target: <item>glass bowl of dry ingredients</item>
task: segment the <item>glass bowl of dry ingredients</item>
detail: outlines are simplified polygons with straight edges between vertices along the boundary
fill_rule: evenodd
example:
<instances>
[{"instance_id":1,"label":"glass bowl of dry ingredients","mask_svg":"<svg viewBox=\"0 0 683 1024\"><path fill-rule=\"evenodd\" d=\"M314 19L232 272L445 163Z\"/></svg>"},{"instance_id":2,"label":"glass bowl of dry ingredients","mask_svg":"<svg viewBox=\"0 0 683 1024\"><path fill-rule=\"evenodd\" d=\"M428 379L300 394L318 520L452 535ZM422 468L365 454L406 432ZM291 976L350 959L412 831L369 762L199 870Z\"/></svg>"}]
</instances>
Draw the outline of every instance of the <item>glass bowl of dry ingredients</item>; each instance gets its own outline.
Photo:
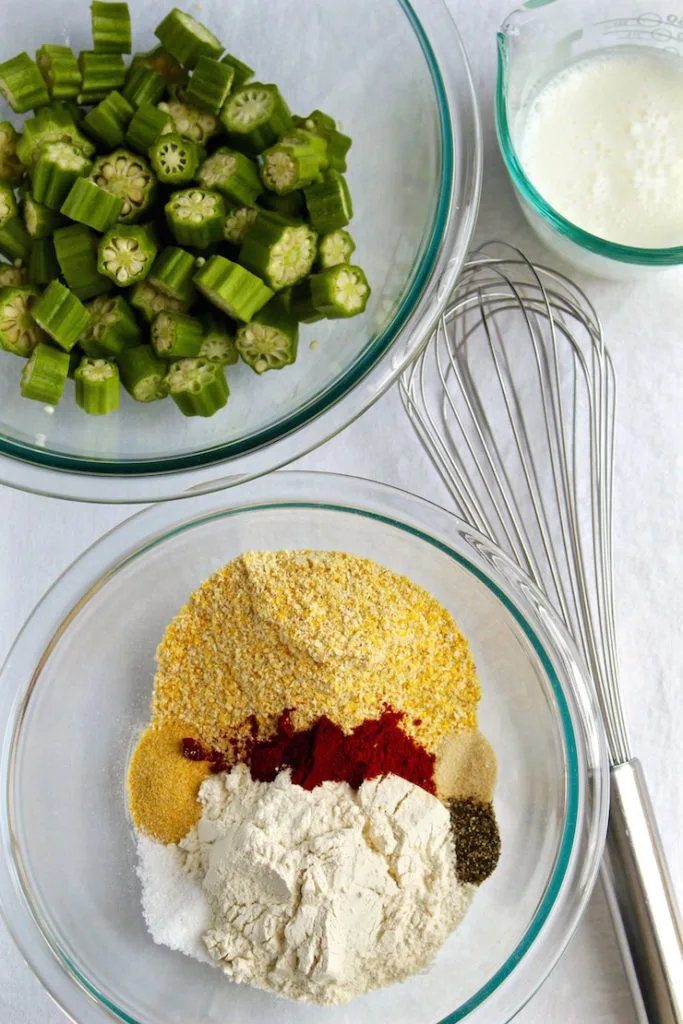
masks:
<instances>
[{"instance_id":1,"label":"glass bowl of dry ingredients","mask_svg":"<svg viewBox=\"0 0 683 1024\"><path fill-rule=\"evenodd\" d=\"M508 1021L532 995L561 956L591 893L600 862L608 808L608 761L590 685L565 632L544 599L499 550L448 512L400 490L358 479L323 474L285 473L243 485L227 495L204 495L187 502L157 505L126 521L82 555L44 597L17 640L0 677L0 714L3 720L0 899L12 935L45 988L72 1019L133 1024L221 1024L254 1020L292 1024L386 1024ZM370 559L424 587L451 614L469 642L481 685L480 727L495 749L500 769L494 801L503 847L498 867L479 890L466 917L425 971L334 1008L291 1002L226 979L220 972L154 943L144 926L136 869L136 841L127 804L125 780L130 756L149 718L156 649L168 625L200 582L245 551L307 549L344 552Z\"/></svg>"}]
</instances>

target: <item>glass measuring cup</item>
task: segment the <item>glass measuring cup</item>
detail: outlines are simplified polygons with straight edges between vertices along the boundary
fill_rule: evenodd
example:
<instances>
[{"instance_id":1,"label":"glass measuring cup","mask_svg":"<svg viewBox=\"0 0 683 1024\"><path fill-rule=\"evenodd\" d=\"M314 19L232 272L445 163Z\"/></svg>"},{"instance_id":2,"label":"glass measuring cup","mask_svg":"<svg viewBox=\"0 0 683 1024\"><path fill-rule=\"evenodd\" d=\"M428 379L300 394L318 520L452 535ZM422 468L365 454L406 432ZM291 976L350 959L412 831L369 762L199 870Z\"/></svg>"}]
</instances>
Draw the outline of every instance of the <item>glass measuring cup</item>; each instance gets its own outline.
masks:
<instances>
[{"instance_id":1,"label":"glass measuring cup","mask_svg":"<svg viewBox=\"0 0 683 1024\"><path fill-rule=\"evenodd\" d=\"M564 217L544 200L527 176L518 155L520 135L529 105L542 87L563 69L581 59L617 49L652 49L683 59L683 5L678 11L672 10L671 0L625 0L616 17L614 0L589 0L579 5L571 0L529 0L505 20L498 33L498 80L496 94L496 123L499 145L517 196L528 221L545 244L564 259L587 272L610 278L636 277L650 270L683 264L683 246L660 248L643 248L614 243L583 230Z\"/></svg>"}]
</instances>

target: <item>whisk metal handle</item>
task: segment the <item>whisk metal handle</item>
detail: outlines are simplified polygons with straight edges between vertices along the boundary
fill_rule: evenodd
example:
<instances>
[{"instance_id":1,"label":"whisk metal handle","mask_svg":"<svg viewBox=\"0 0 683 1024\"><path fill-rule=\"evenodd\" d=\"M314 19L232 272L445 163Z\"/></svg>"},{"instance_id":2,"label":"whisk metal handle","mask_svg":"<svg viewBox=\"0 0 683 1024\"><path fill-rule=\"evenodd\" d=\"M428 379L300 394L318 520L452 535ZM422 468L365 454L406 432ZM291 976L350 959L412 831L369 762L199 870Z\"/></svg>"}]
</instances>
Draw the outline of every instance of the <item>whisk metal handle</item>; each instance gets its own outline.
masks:
<instances>
[{"instance_id":1,"label":"whisk metal handle","mask_svg":"<svg viewBox=\"0 0 683 1024\"><path fill-rule=\"evenodd\" d=\"M648 1024L683 1024L683 929L641 764L636 758L611 768L611 799L606 851L606 865L623 927L622 939L639 988Z\"/></svg>"}]
</instances>

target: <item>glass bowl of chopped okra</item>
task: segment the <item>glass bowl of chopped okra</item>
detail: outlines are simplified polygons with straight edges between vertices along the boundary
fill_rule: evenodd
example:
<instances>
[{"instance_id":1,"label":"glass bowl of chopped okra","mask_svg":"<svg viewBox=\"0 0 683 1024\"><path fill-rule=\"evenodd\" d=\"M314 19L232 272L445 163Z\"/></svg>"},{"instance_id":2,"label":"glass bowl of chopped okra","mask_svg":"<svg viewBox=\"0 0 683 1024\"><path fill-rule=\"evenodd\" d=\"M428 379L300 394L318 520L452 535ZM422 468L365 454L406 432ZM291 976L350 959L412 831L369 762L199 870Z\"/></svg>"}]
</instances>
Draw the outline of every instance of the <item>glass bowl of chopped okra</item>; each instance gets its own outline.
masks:
<instances>
[{"instance_id":1,"label":"glass bowl of chopped okra","mask_svg":"<svg viewBox=\"0 0 683 1024\"><path fill-rule=\"evenodd\" d=\"M160 2L50 4L33 0L4 9L0 70L0 481L35 492L91 501L161 500L228 485L280 467L340 431L391 385L435 322L467 251L480 195L481 145L472 83L459 36L443 0L306 0L241 0L228 4L211 0L181 10Z\"/></svg>"},{"instance_id":2,"label":"glass bowl of chopped okra","mask_svg":"<svg viewBox=\"0 0 683 1024\"><path fill-rule=\"evenodd\" d=\"M48 592L25 626L0 674L1 755L0 902L10 930L34 972L71 1020L136 1024L387 1024L505 1024L532 995L561 956L588 899L599 869L608 809L608 759L589 682L563 627L541 595L501 551L451 514L394 488L348 477L286 472L182 503L158 503L120 525L81 556Z\"/></svg>"}]
</instances>

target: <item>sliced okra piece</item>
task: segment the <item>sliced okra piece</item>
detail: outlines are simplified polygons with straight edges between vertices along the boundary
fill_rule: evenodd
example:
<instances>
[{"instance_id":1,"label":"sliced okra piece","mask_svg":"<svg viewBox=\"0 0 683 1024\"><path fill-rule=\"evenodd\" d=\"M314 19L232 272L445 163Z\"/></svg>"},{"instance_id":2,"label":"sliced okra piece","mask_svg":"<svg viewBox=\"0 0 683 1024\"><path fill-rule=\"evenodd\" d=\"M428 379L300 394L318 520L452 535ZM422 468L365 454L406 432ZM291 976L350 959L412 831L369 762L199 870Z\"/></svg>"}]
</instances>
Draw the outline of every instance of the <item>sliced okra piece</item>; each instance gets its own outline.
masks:
<instances>
[{"instance_id":1,"label":"sliced okra piece","mask_svg":"<svg viewBox=\"0 0 683 1024\"><path fill-rule=\"evenodd\" d=\"M229 389L222 365L199 358L186 358L171 363L166 378L170 396L184 415L210 417L226 405L229 395Z\"/></svg>"},{"instance_id":2,"label":"sliced okra piece","mask_svg":"<svg viewBox=\"0 0 683 1024\"><path fill-rule=\"evenodd\" d=\"M70 358L69 353L56 348L50 344L40 342L34 349L23 369L20 386L22 396L49 405L57 405L62 395L69 371Z\"/></svg>"},{"instance_id":3,"label":"sliced okra piece","mask_svg":"<svg viewBox=\"0 0 683 1024\"><path fill-rule=\"evenodd\" d=\"M239 246L254 223L258 213L258 208L254 206L243 206L226 203L226 216L224 226L224 240L235 246Z\"/></svg>"},{"instance_id":4,"label":"sliced okra piece","mask_svg":"<svg viewBox=\"0 0 683 1024\"><path fill-rule=\"evenodd\" d=\"M111 2L111 0L94 0L91 4L91 10L93 45L95 51L108 53L129 54L132 48L131 31L131 19L128 4L124 2Z\"/></svg>"},{"instance_id":5,"label":"sliced okra piece","mask_svg":"<svg viewBox=\"0 0 683 1024\"><path fill-rule=\"evenodd\" d=\"M97 272L97 236L85 226L80 224L73 224L56 230L53 236L57 258L63 275L69 287L80 300L84 301L95 297L111 290L112 286L111 281Z\"/></svg>"},{"instance_id":6,"label":"sliced okra piece","mask_svg":"<svg viewBox=\"0 0 683 1024\"><path fill-rule=\"evenodd\" d=\"M144 103L155 105L161 99L166 90L166 83L160 74L144 65L132 63L128 70L122 91L122 95L135 107L139 107Z\"/></svg>"},{"instance_id":7,"label":"sliced okra piece","mask_svg":"<svg viewBox=\"0 0 683 1024\"><path fill-rule=\"evenodd\" d=\"M162 77L166 86L187 84L188 73L182 65L162 45L158 45L151 50L144 53L136 54L133 60L133 64L139 64L154 71Z\"/></svg>"},{"instance_id":8,"label":"sliced okra piece","mask_svg":"<svg viewBox=\"0 0 683 1024\"><path fill-rule=\"evenodd\" d=\"M121 222L130 224L140 219L153 203L156 197L156 179L149 165L145 159L126 149L118 149L108 155L95 160L89 177L101 188L122 199L124 203L120 216Z\"/></svg>"},{"instance_id":9,"label":"sliced okra piece","mask_svg":"<svg viewBox=\"0 0 683 1024\"><path fill-rule=\"evenodd\" d=\"M0 92L16 113L24 113L29 110L38 108L49 103L50 99L46 85L37 65L26 52L22 52L13 58L0 64Z\"/></svg>"},{"instance_id":10,"label":"sliced okra piece","mask_svg":"<svg viewBox=\"0 0 683 1024\"><path fill-rule=\"evenodd\" d=\"M234 328L230 321L219 311L204 313L200 318L203 330L203 338L199 354L200 358L223 365L231 365L237 362L239 357L235 343Z\"/></svg>"},{"instance_id":11,"label":"sliced okra piece","mask_svg":"<svg viewBox=\"0 0 683 1024\"><path fill-rule=\"evenodd\" d=\"M347 264L340 264L311 276L310 283L313 305L326 317L332 319L356 316L365 310L371 291L365 275L360 267Z\"/></svg>"},{"instance_id":12,"label":"sliced okra piece","mask_svg":"<svg viewBox=\"0 0 683 1024\"><path fill-rule=\"evenodd\" d=\"M207 188L220 192L223 196L235 203L251 207L263 190L258 169L254 161L242 153L221 147L203 162L197 175L197 180Z\"/></svg>"},{"instance_id":13,"label":"sliced okra piece","mask_svg":"<svg viewBox=\"0 0 683 1024\"><path fill-rule=\"evenodd\" d=\"M351 138L339 131L333 118L319 110L315 110L305 118L294 117L294 122L296 126L321 137L325 140L327 148L325 169L331 168L341 172L347 169L346 156L352 144Z\"/></svg>"},{"instance_id":14,"label":"sliced okra piece","mask_svg":"<svg viewBox=\"0 0 683 1024\"><path fill-rule=\"evenodd\" d=\"M233 91L226 101L220 116L234 147L248 153L257 154L274 144L280 136L288 132L292 126L291 114L276 85L250 82Z\"/></svg>"},{"instance_id":15,"label":"sliced okra piece","mask_svg":"<svg viewBox=\"0 0 683 1024\"><path fill-rule=\"evenodd\" d=\"M138 312L146 323L151 324L157 315L162 311L187 312L190 307L190 302L176 299L162 293L146 280L133 287L130 294L130 303Z\"/></svg>"},{"instance_id":16,"label":"sliced okra piece","mask_svg":"<svg viewBox=\"0 0 683 1024\"><path fill-rule=\"evenodd\" d=\"M115 297L109 296L100 296L85 305L92 319L78 342L84 352L93 358L106 358L117 357L127 348L141 344L141 331L133 311L124 298L120 295Z\"/></svg>"},{"instance_id":17,"label":"sliced okra piece","mask_svg":"<svg viewBox=\"0 0 683 1024\"><path fill-rule=\"evenodd\" d=\"M311 291L311 279L309 277L293 286L289 298L289 310L293 317L300 323L311 324L324 319L324 315L314 306Z\"/></svg>"},{"instance_id":18,"label":"sliced okra piece","mask_svg":"<svg viewBox=\"0 0 683 1024\"><path fill-rule=\"evenodd\" d=\"M27 358L37 345L47 338L45 333L35 320L31 312L32 306L39 294L35 288L28 286L5 286L0 289L0 346L6 351Z\"/></svg>"},{"instance_id":19,"label":"sliced okra piece","mask_svg":"<svg viewBox=\"0 0 683 1024\"><path fill-rule=\"evenodd\" d=\"M277 193L266 190L259 198L259 205L280 215L292 219L303 218L306 214L306 206L303 192L299 190L283 195L278 195Z\"/></svg>"},{"instance_id":20,"label":"sliced okra piece","mask_svg":"<svg viewBox=\"0 0 683 1024\"><path fill-rule=\"evenodd\" d=\"M78 104L87 105L100 102L113 90L119 90L124 86L126 75L126 68L122 54L94 51L81 51L78 60L82 79L80 92L77 98Z\"/></svg>"},{"instance_id":21,"label":"sliced okra piece","mask_svg":"<svg viewBox=\"0 0 683 1024\"><path fill-rule=\"evenodd\" d=\"M47 285L59 276L60 270L53 242L51 238L34 239L29 259L29 277L32 284L42 287Z\"/></svg>"},{"instance_id":22,"label":"sliced okra piece","mask_svg":"<svg viewBox=\"0 0 683 1024\"><path fill-rule=\"evenodd\" d=\"M158 248L147 226L119 224L109 230L100 240L98 248L98 267L99 273L109 278L120 287L129 287L145 279L148 275L156 257Z\"/></svg>"},{"instance_id":23,"label":"sliced okra piece","mask_svg":"<svg viewBox=\"0 0 683 1024\"><path fill-rule=\"evenodd\" d=\"M20 184L26 170L17 154L17 144L20 137L12 124L8 121L0 122L0 180L13 185Z\"/></svg>"},{"instance_id":24,"label":"sliced okra piece","mask_svg":"<svg viewBox=\"0 0 683 1024\"><path fill-rule=\"evenodd\" d=\"M127 391L135 401L147 403L165 398L168 394L168 386L166 380L168 363L158 358L150 345L139 345L123 351L117 358L121 382Z\"/></svg>"},{"instance_id":25,"label":"sliced okra piece","mask_svg":"<svg viewBox=\"0 0 683 1024\"><path fill-rule=\"evenodd\" d=\"M350 195L346 181L342 174L337 170L331 169L323 173L322 180L314 183L303 189L311 224L318 233L325 234L347 226L353 215L353 209Z\"/></svg>"},{"instance_id":26,"label":"sliced okra piece","mask_svg":"<svg viewBox=\"0 0 683 1024\"><path fill-rule=\"evenodd\" d=\"M176 359L188 357L198 357L203 339L203 327L199 320L188 315L176 312L161 312L156 317L151 328L151 344L157 356L168 359Z\"/></svg>"},{"instance_id":27,"label":"sliced okra piece","mask_svg":"<svg viewBox=\"0 0 683 1024\"><path fill-rule=\"evenodd\" d=\"M350 234L345 229L339 229L319 237L316 265L322 269L327 269L342 263L349 263L356 246Z\"/></svg>"},{"instance_id":28,"label":"sliced okra piece","mask_svg":"<svg viewBox=\"0 0 683 1024\"><path fill-rule=\"evenodd\" d=\"M61 208L62 213L73 221L84 224L100 232L105 231L117 221L123 208L123 199L101 188L90 179L79 178L74 183Z\"/></svg>"},{"instance_id":29,"label":"sliced okra piece","mask_svg":"<svg viewBox=\"0 0 683 1024\"><path fill-rule=\"evenodd\" d=\"M151 165L158 179L162 184L175 185L188 184L196 178L202 159L203 151L195 141L185 138L174 131L164 135L159 136L149 149L149 157Z\"/></svg>"},{"instance_id":30,"label":"sliced okra piece","mask_svg":"<svg viewBox=\"0 0 683 1024\"><path fill-rule=\"evenodd\" d=\"M17 261L14 265L0 263L0 288L21 286L28 283L28 269L21 261Z\"/></svg>"},{"instance_id":31,"label":"sliced okra piece","mask_svg":"<svg viewBox=\"0 0 683 1024\"><path fill-rule=\"evenodd\" d=\"M217 117L210 112L192 103L187 99L184 91L179 87L172 87L170 99L158 104L158 109L172 117L175 131L187 138L199 143L205 143L220 131L220 123Z\"/></svg>"},{"instance_id":32,"label":"sliced okra piece","mask_svg":"<svg viewBox=\"0 0 683 1024\"><path fill-rule=\"evenodd\" d=\"M53 142L42 148L32 174L32 188L34 199L53 210L60 210L75 181L90 171L91 163L79 149L69 143L63 142Z\"/></svg>"},{"instance_id":33,"label":"sliced okra piece","mask_svg":"<svg viewBox=\"0 0 683 1024\"><path fill-rule=\"evenodd\" d=\"M84 127L93 138L102 145L110 149L121 145L126 137L126 131L134 115L135 111L131 103L117 90L113 91L84 117Z\"/></svg>"},{"instance_id":34,"label":"sliced okra piece","mask_svg":"<svg viewBox=\"0 0 683 1024\"><path fill-rule=\"evenodd\" d=\"M215 192L197 187L173 193L165 208L166 217L170 229L177 242L182 246L186 245L194 248L205 249L222 240L224 231L225 209L222 196Z\"/></svg>"},{"instance_id":35,"label":"sliced okra piece","mask_svg":"<svg viewBox=\"0 0 683 1024\"><path fill-rule=\"evenodd\" d=\"M208 110L215 115L219 114L226 101L232 87L234 78L234 67L206 56L200 56L189 80L187 88L187 95L189 100L198 106Z\"/></svg>"},{"instance_id":36,"label":"sliced okra piece","mask_svg":"<svg viewBox=\"0 0 683 1024\"><path fill-rule=\"evenodd\" d=\"M183 302L191 302L196 294L193 278L196 271L196 259L192 254L178 247L168 246L158 256L148 277L149 283L162 293Z\"/></svg>"},{"instance_id":37,"label":"sliced okra piece","mask_svg":"<svg viewBox=\"0 0 683 1024\"><path fill-rule=\"evenodd\" d=\"M262 211L246 236L240 249L240 262L248 269L262 277L269 287L275 291L297 283L310 273L316 256L317 236L307 224L290 221L268 211Z\"/></svg>"},{"instance_id":38,"label":"sliced okra piece","mask_svg":"<svg viewBox=\"0 0 683 1024\"><path fill-rule=\"evenodd\" d=\"M27 260L31 247L31 240L18 209L12 186L0 181L0 253L10 259L16 259Z\"/></svg>"},{"instance_id":39,"label":"sliced okra piece","mask_svg":"<svg viewBox=\"0 0 683 1024\"><path fill-rule=\"evenodd\" d=\"M301 130L297 132L284 136L282 140L263 152L261 156L261 178L266 188L280 195L285 195L310 184L318 178L326 161L326 143L318 136Z\"/></svg>"},{"instance_id":40,"label":"sliced okra piece","mask_svg":"<svg viewBox=\"0 0 683 1024\"><path fill-rule=\"evenodd\" d=\"M72 115L61 102L39 110L35 117L27 119L24 123L22 136L17 145L17 153L21 161L28 167L34 166L43 147L49 144L61 142L68 143L79 149L86 158L93 157L96 148L94 143L81 132L74 121Z\"/></svg>"},{"instance_id":41,"label":"sliced okra piece","mask_svg":"<svg viewBox=\"0 0 683 1024\"><path fill-rule=\"evenodd\" d=\"M33 305L32 314L39 326L65 351L70 351L87 328L91 318L88 311L80 300L65 286L57 280L53 280Z\"/></svg>"},{"instance_id":42,"label":"sliced okra piece","mask_svg":"<svg viewBox=\"0 0 683 1024\"><path fill-rule=\"evenodd\" d=\"M83 356L74 374L76 404L89 415L106 415L119 408L120 396L120 383L118 366L112 360Z\"/></svg>"},{"instance_id":43,"label":"sliced okra piece","mask_svg":"<svg viewBox=\"0 0 683 1024\"><path fill-rule=\"evenodd\" d=\"M79 94L81 87L81 74L77 59L72 51L67 45L45 44L36 53L36 63L46 85L50 98L57 100L75 98Z\"/></svg>"},{"instance_id":44,"label":"sliced okra piece","mask_svg":"<svg viewBox=\"0 0 683 1024\"><path fill-rule=\"evenodd\" d=\"M126 141L131 148L139 153L147 154L150 148L160 136L173 131L173 120L170 115L163 112L149 102L143 102L138 107L137 111L129 124L126 136Z\"/></svg>"},{"instance_id":45,"label":"sliced okra piece","mask_svg":"<svg viewBox=\"0 0 683 1024\"><path fill-rule=\"evenodd\" d=\"M218 58L225 50L219 39L202 24L190 15L174 7L155 29L155 34L165 49L184 67L193 69L202 55L212 58Z\"/></svg>"},{"instance_id":46,"label":"sliced okra piece","mask_svg":"<svg viewBox=\"0 0 683 1024\"><path fill-rule=\"evenodd\" d=\"M317 109L306 117L294 116L293 121L295 126L311 132L318 132L336 130L337 125L335 119L321 110Z\"/></svg>"},{"instance_id":47,"label":"sliced okra piece","mask_svg":"<svg viewBox=\"0 0 683 1024\"><path fill-rule=\"evenodd\" d=\"M252 318L273 296L273 291L265 285L261 279L242 266L219 255L213 255L195 274L194 281L199 291L214 305L235 320L249 322Z\"/></svg>"},{"instance_id":48,"label":"sliced okra piece","mask_svg":"<svg viewBox=\"0 0 683 1024\"><path fill-rule=\"evenodd\" d=\"M242 359L259 375L269 370L278 369L295 362L297 354L299 330L297 321L291 313L287 311L279 297L276 296L254 316L250 323L242 325L237 332L235 344Z\"/></svg>"},{"instance_id":49,"label":"sliced okra piece","mask_svg":"<svg viewBox=\"0 0 683 1024\"><path fill-rule=\"evenodd\" d=\"M233 79L231 88L235 90L239 88L253 77L254 73L254 69L231 54L226 54L221 59L221 63L228 65L233 69Z\"/></svg>"}]
</instances>

